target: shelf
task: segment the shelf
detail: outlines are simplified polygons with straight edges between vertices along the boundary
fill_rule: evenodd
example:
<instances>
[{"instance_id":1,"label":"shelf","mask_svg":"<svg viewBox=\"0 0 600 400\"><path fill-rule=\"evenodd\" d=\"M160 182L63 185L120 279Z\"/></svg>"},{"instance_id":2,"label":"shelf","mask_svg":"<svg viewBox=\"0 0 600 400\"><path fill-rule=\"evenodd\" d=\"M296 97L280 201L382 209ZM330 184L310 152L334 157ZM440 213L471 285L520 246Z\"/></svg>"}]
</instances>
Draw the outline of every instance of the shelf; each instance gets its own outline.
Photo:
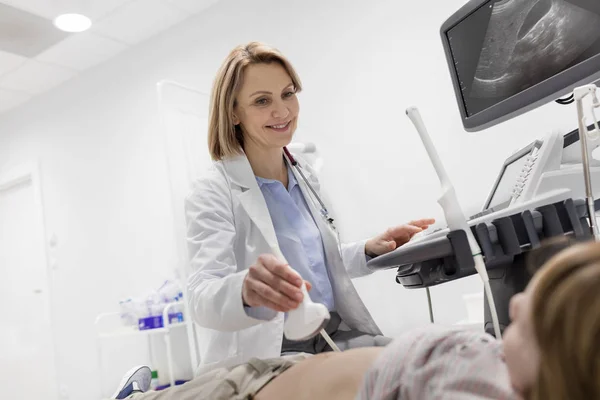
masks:
<instances>
[{"instance_id":1,"label":"shelf","mask_svg":"<svg viewBox=\"0 0 600 400\"><path fill-rule=\"evenodd\" d=\"M192 373L196 368L198 364L198 355L196 349L194 330L194 324L191 318L188 318L187 305L185 298L179 300L167 303L162 311L162 321L174 321L178 319L172 319L171 314L183 313L183 322L171 323L162 328L139 330L139 325L127 326L123 326L121 311L105 312L97 315L94 322L98 355L98 367L101 375L100 379L103 383L103 373L104 369L103 360L103 346L109 344L122 338L136 338L146 337L142 342L147 342L148 352L150 356L151 364L154 363L153 352L153 347L160 343L152 343L155 341L150 340L152 336L159 339L165 339L163 344L166 348L169 382L173 387L175 384L174 376L172 342L174 339L171 334L177 329L178 334L185 334L187 338L187 344L189 349L190 359L190 365ZM177 343L182 342L178 336Z\"/></svg>"},{"instance_id":2,"label":"shelf","mask_svg":"<svg viewBox=\"0 0 600 400\"><path fill-rule=\"evenodd\" d=\"M171 329L187 326L186 322L180 322L171 324L166 327L144 330L139 330L134 327L123 327L104 333L99 333L98 336L100 338L111 338L127 336L148 336L168 333Z\"/></svg>"}]
</instances>

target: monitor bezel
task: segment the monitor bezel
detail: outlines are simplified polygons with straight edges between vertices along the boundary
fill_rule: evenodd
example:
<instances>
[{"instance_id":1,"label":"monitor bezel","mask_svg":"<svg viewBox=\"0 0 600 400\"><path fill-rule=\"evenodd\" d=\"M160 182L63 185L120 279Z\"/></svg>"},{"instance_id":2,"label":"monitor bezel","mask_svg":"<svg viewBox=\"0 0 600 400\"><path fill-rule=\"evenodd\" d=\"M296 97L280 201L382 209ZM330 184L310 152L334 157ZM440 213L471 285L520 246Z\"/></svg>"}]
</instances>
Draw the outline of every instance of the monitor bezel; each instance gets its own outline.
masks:
<instances>
[{"instance_id":1,"label":"monitor bezel","mask_svg":"<svg viewBox=\"0 0 600 400\"><path fill-rule=\"evenodd\" d=\"M596 82L600 79L600 54L596 55L581 63L570 68L486 109L471 116L468 115L460 86L460 80L454 65L449 39L447 34L449 30L453 28L477 10L495 0L471 0L443 22L440 32L447 63L451 78L464 129L468 132L477 132L499 124L546 104L572 92L577 87Z\"/></svg>"}]
</instances>

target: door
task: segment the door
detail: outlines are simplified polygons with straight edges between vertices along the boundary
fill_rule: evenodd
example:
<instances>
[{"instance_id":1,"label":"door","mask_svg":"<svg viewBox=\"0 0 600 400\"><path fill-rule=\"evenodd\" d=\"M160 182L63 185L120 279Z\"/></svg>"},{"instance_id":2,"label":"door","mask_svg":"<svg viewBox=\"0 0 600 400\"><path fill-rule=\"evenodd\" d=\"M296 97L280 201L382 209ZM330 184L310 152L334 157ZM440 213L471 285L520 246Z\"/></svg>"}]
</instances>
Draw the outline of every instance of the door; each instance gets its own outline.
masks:
<instances>
[{"instance_id":1,"label":"door","mask_svg":"<svg viewBox=\"0 0 600 400\"><path fill-rule=\"evenodd\" d=\"M29 173L4 179L0 173L0 322L0 390L2 398L32 400L57 398L57 382L48 288L48 278L41 205L35 174Z\"/></svg>"},{"instance_id":2,"label":"door","mask_svg":"<svg viewBox=\"0 0 600 400\"><path fill-rule=\"evenodd\" d=\"M186 226L184 208L184 200L191 190L194 179L207 171L212 162L206 146L207 139L209 96L205 93L173 81L163 80L158 83L158 101L160 115L165 142L165 153L168 169L169 186L173 213L174 231L174 239L176 246L176 259L173 264L177 265L176 274L181 280L182 286L185 287L188 274L188 257L186 243ZM188 325L188 341L190 348L191 371L194 371L198 364L197 343L193 325ZM186 302L186 315L190 315Z\"/></svg>"}]
</instances>

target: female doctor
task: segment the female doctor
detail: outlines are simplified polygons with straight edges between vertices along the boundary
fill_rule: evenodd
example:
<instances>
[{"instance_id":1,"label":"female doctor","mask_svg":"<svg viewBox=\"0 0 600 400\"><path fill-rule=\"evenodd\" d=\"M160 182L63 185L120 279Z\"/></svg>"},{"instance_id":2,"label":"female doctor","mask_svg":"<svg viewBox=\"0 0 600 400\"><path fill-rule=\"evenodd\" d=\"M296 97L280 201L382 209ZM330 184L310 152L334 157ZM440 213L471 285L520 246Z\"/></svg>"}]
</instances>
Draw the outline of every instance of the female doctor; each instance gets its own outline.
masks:
<instances>
[{"instance_id":1,"label":"female doctor","mask_svg":"<svg viewBox=\"0 0 600 400\"><path fill-rule=\"evenodd\" d=\"M367 257L375 257L397 248L434 222L431 218L388 229L385 233L365 241L338 245L337 236L320 213L321 207L308 184L319 194L319 183L310 165L284 152L284 147L290 143L298 123L300 80L290 63L279 51L264 44L254 42L235 48L229 55L216 75L211 98L208 137L209 150L214 162L212 169L195 182L193 191L186 200L187 237L192 273L188 282L188 298L193 319L201 328L201 370L245 362L254 357L265 359L296 352L315 353L332 350L320 336L303 342L288 341L283 334L285 313L296 308L302 300L301 285L306 280L312 301L327 305L332 317L325 329L341 350L356 347L386 345L391 340L383 336L349 279L371 273L366 266ZM275 256L280 251L290 265Z\"/></svg>"}]
</instances>

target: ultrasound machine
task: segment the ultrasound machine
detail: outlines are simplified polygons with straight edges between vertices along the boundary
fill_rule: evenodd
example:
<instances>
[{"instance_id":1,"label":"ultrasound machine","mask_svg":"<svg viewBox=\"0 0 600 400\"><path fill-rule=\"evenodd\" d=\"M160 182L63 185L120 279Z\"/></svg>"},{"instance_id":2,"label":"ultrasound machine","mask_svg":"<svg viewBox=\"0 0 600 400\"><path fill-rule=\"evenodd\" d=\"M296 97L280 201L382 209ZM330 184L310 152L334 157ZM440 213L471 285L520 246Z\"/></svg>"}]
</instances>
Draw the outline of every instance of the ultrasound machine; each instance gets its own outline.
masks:
<instances>
[{"instance_id":1,"label":"ultrasound machine","mask_svg":"<svg viewBox=\"0 0 600 400\"><path fill-rule=\"evenodd\" d=\"M451 16L442 26L441 35L458 105L465 131L476 132L500 123L552 101L578 108L578 128L566 134L552 132L506 158L481 212L468 218L467 225L481 249L502 332L509 323L508 304L512 295L523 290L531 277L525 265L526 254L549 238L566 235L580 241L598 239L595 215L596 204L600 198L600 164L591 154L600 144L600 130L594 116L594 124L589 126L584 122L584 95L591 94L591 112L600 105L596 97L594 83L600 79L600 0L472 0ZM476 274L475 264L465 230L445 228L426 232L398 249L369 261L368 267L375 270L396 268L396 282L409 289L426 288ZM483 329L493 334L492 320L486 297Z\"/></svg>"}]
</instances>

